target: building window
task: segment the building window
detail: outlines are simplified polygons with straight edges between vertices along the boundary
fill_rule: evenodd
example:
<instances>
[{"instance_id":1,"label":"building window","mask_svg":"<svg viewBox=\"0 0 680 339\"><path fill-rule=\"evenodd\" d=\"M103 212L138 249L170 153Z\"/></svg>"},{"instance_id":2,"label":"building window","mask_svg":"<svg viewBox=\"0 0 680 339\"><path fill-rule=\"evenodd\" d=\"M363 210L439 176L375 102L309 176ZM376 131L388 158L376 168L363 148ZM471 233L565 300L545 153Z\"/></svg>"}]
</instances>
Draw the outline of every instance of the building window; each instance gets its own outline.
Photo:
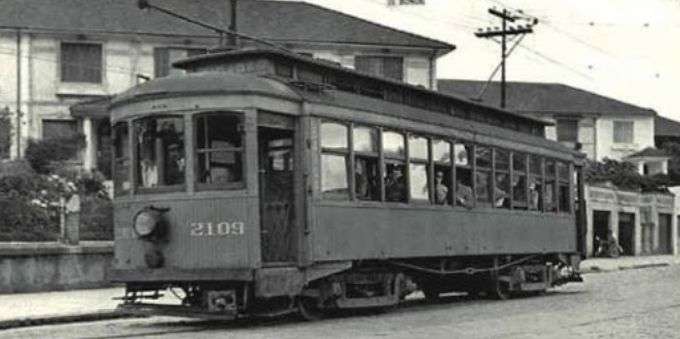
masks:
<instances>
[{"instance_id":1,"label":"building window","mask_svg":"<svg viewBox=\"0 0 680 339\"><path fill-rule=\"evenodd\" d=\"M633 143L634 139L634 121L614 121L613 125L613 129L614 143Z\"/></svg>"},{"instance_id":2,"label":"building window","mask_svg":"<svg viewBox=\"0 0 680 339\"><path fill-rule=\"evenodd\" d=\"M136 149L136 162L137 184L140 189L147 189L168 186L178 186L185 183L185 172L184 121L182 117L152 117L139 119L134 122Z\"/></svg>"},{"instance_id":3,"label":"building window","mask_svg":"<svg viewBox=\"0 0 680 339\"><path fill-rule=\"evenodd\" d=\"M160 48L154 48L154 71L155 77L162 77L173 74L182 74L183 70L172 67L172 63L181 59L197 55L204 54L207 52L205 48L177 48L164 47Z\"/></svg>"},{"instance_id":4,"label":"building window","mask_svg":"<svg viewBox=\"0 0 680 339\"><path fill-rule=\"evenodd\" d=\"M102 83L102 47L100 44L84 43L61 43L61 82L68 82Z\"/></svg>"},{"instance_id":5,"label":"building window","mask_svg":"<svg viewBox=\"0 0 680 339\"><path fill-rule=\"evenodd\" d=\"M403 80L403 57L374 56L355 56L355 69L362 72L372 75L384 77L399 80Z\"/></svg>"},{"instance_id":6,"label":"building window","mask_svg":"<svg viewBox=\"0 0 680 339\"><path fill-rule=\"evenodd\" d=\"M243 152L241 120L238 115L225 113L211 114L201 114L195 119L196 139L196 178L200 188L204 183L207 188L213 187L234 189L243 188L243 173L242 156Z\"/></svg>"},{"instance_id":7,"label":"building window","mask_svg":"<svg viewBox=\"0 0 680 339\"><path fill-rule=\"evenodd\" d=\"M578 142L578 120L568 119L557 119L556 123L557 141L560 142L567 142L574 143Z\"/></svg>"}]
</instances>

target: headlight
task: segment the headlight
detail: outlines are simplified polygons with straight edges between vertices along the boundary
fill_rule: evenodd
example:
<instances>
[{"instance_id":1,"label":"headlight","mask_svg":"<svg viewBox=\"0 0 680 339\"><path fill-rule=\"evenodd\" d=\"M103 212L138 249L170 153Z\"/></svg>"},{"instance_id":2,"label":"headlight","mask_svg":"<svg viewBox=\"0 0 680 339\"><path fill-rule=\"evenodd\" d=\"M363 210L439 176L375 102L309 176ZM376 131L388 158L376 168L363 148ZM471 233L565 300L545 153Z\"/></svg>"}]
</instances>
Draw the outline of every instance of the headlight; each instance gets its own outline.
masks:
<instances>
[{"instance_id":1,"label":"headlight","mask_svg":"<svg viewBox=\"0 0 680 339\"><path fill-rule=\"evenodd\" d=\"M156 211L149 209L142 209L135 217L133 223L133 228L136 234L141 237L145 237L149 236L155 232L158 226L160 219L160 213Z\"/></svg>"}]
</instances>

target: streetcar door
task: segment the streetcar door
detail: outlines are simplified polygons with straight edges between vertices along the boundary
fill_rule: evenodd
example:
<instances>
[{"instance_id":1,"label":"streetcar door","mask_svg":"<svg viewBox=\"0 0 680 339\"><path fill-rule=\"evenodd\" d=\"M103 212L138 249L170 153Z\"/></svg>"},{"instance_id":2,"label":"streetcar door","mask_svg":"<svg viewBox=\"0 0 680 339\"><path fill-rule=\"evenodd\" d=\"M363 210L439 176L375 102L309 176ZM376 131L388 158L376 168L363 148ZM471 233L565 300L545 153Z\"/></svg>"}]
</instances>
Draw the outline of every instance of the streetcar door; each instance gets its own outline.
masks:
<instances>
[{"instance_id":1,"label":"streetcar door","mask_svg":"<svg viewBox=\"0 0 680 339\"><path fill-rule=\"evenodd\" d=\"M295 153L294 144L294 130L283 128L275 128L264 126L258 126L259 168L260 215L261 225L261 248L262 260L265 264L278 263L290 263L295 261L296 232L294 226L296 216L294 184Z\"/></svg>"}]
</instances>

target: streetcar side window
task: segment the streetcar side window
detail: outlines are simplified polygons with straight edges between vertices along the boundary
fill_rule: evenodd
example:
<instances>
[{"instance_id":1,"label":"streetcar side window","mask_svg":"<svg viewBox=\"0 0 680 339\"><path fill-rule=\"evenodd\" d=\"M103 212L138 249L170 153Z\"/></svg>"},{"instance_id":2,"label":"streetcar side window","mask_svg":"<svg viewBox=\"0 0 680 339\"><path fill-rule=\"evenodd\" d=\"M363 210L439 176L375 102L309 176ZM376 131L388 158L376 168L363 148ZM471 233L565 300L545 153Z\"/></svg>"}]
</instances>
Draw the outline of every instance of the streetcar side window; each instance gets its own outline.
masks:
<instances>
[{"instance_id":1,"label":"streetcar side window","mask_svg":"<svg viewBox=\"0 0 680 339\"><path fill-rule=\"evenodd\" d=\"M528 209L527 199L528 185L527 176L527 166L528 158L527 154L515 152L512 156L513 177L512 184L513 208L518 209Z\"/></svg>"},{"instance_id":2,"label":"streetcar side window","mask_svg":"<svg viewBox=\"0 0 680 339\"><path fill-rule=\"evenodd\" d=\"M557 212L557 188L556 173L555 160L546 160L545 163L545 212Z\"/></svg>"},{"instance_id":3,"label":"streetcar side window","mask_svg":"<svg viewBox=\"0 0 680 339\"><path fill-rule=\"evenodd\" d=\"M139 119L134 122L136 150L136 166L137 172L136 185L141 189L183 185L185 180L184 122L182 117L151 117Z\"/></svg>"},{"instance_id":4,"label":"streetcar side window","mask_svg":"<svg viewBox=\"0 0 680 339\"><path fill-rule=\"evenodd\" d=\"M570 185L570 175L569 164L562 162L557 162L558 184L559 212L571 213Z\"/></svg>"},{"instance_id":5,"label":"streetcar side window","mask_svg":"<svg viewBox=\"0 0 680 339\"><path fill-rule=\"evenodd\" d=\"M492 161L492 150L490 147L480 146L475 146L475 190L477 201L481 203L491 203L492 194L491 193L491 183L492 169L491 165Z\"/></svg>"},{"instance_id":6,"label":"streetcar side window","mask_svg":"<svg viewBox=\"0 0 680 339\"><path fill-rule=\"evenodd\" d=\"M529 210L542 210L543 206L543 159L539 156L535 155L531 155L529 159L529 167L530 171L529 180Z\"/></svg>"},{"instance_id":7,"label":"streetcar side window","mask_svg":"<svg viewBox=\"0 0 680 339\"><path fill-rule=\"evenodd\" d=\"M131 186L130 177L130 150L128 123L126 122L119 122L114 125L113 132L114 156L114 173L113 177L114 181L114 192L115 196L119 196L123 195L130 190Z\"/></svg>"},{"instance_id":8,"label":"streetcar side window","mask_svg":"<svg viewBox=\"0 0 680 339\"><path fill-rule=\"evenodd\" d=\"M429 142L427 138L419 136L410 135L408 139L409 147L409 190L411 201L421 201L428 202L430 198L429 189L430 178L429 171Z\"/></svg>"},{"instance_id":9,"label":"streetcar side window","mask_svg":"<svg viewBox=\"0 0 680 339\"><path fill-rule=\"evenodd\" d=\"M456 205L460 206L471 207L474 205L474 201L472 169L472 146L464 143L456 142L453 149L454 153L455 175L455 197Z\"/></svg>"},{"instance_id":10,"label":"streetcar side window","mask_svg":"<svg viewBox=\"0 0 680 339\"><path fill-rule=\"evenodd\" d=\"M437 139L432 139L432 153L434 168L434 174L435 178L433 190L434 203L440 205L451 204L452 200L452 177L451 154L451 145L448 141Z\"/></svg>"},{"instance_id":11,"label":"streetcar side window","mask_svg":"<svg viewBox=\"0 0 680 339\"><path fill-rule=\"evenodd\" d=\"M244 187L243 172L243 149L242 119L238 114L222 113L207 113L196 116L194 120L196 141L195 174L198 189L238 189Z\"/></svg>"},{"instance_id":12,"label":"streetcar side window","mask_svg":"<svg viewBox=\"0 0 680 339\"><path fill-rule=\"evenodd\" d=\"M322 153L321 154L321 190L323 199L340 200L349 200L348 161L347 163L349 153L348 144L348 128L346 125L334 122L323 122L320 129L321 133L320 137Z\"/></svg>"},{"instance_id":13,"label":"streetcar side window","mask_svg":"<svg viewBox=\"0 0 680 339\"><path fill-rule=\"evenodd\" d=\"M405 163L406 157L404 135L400 133L392 131L384 131L382 134L382 139L384 162L383 172L385 176L384 180L385 190L385 200L389 202L407 202L407 197L405 171L406 167Z\"/></svg>"},{"instance_id":14,"label":"streetcar side window","mask_svg":"<svg viewBox=\"0 0 680 339\"><path fill-rule=\"evenodd\" d=\"M364 126L354 126L352 133L352 141L354 156L354 189L356 200L375 201L380 201L379 165L378 130L375 128Z\"/></svg>"},{"instance_id":15,"label":"streetcar side window","mask_svg":"<svg viewBox=\"0 0 680 339\"><path fill-rule=\"evenodd\" d=\"M493 153L494 155L494 197L493 195L494 202L494 206L500 208L510 208L510 198L509 194L510 190L510 154L507 150L499 149L495 149Z\"/></svg>"}]
</instances>

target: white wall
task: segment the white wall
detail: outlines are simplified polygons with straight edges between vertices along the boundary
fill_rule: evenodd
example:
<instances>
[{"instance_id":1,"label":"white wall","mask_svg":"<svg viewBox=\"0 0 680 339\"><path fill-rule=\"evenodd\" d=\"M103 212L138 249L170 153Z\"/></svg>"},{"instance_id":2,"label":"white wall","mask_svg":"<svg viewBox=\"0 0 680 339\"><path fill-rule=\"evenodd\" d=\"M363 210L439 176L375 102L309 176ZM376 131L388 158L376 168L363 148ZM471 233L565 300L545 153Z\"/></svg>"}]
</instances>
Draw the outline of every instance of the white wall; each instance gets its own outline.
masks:
<instances>
[{"instance_id":1,"label":"white wall","mask_svg":"<svg viewBox=\"0 0 680 339\"><path fill-rule=\"evenodd\" d=\"M597 160L608 158L616 160L620 160L624 157L648 147L654 147L654 117L601 117L596 123L597 143L596 141ZM634 127L633 137L634 139L632 143L623 144L619 143L614 143L613 130L614 121L633 121Z\"/></svg>"}]
</instances>

